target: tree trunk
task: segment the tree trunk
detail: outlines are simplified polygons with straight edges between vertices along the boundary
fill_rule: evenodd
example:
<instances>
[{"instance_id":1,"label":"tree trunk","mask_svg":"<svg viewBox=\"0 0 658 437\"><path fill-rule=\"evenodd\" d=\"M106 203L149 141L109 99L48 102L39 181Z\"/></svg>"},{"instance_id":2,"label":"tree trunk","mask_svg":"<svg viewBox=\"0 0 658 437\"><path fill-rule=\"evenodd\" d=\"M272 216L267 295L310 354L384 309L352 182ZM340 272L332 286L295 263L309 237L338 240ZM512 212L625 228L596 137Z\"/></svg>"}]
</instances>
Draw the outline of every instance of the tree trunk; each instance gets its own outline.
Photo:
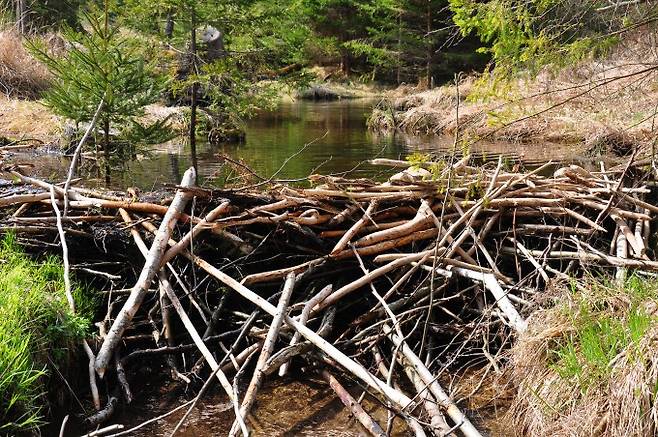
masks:
<instances>
[{"instance_id":1,"label":"tree trunk","mask_svg":"<svg viewBox=\"0 0 658 437\"><path fill-rule=\"evenodd\" d=\"M173 13L171 9L168 9L166 17L166 22L164 32L166 38L170 40L173 36L174 26Z\"/></svg>"},{"instance_id":2,"label":"tree trunk","mask_svg":"<svg viewBox=\"0 0 658 437\"><path fill-rule=\"evenodd\" d=\"M190 116L190 133L189 131L191 154L194 168L197 170L196 165L196 127L197 105L197 101L198 83L195 81L192 85L191 91ZM192 3L191 16L191 37L190 46L192 61L191 66L192 74L197 74L197 58L196 35L196 12L195 5Z\"/></svg>"},{"instance_id":3,"label":"tree trunk","mask_svg":"<svg viewBox=\"0 0 658 437\"><path fill-rule=\"evenodd\" d=\"M16 9L16 25L17 29L20 34L25 34L25 17L26 13L24 0L17 0L15 5Z\"/></svg>"},{"instance_id":4,"label":"tree trunk","mask_svg":"<svg viewBox=\"0 0 658 437\"><path fill-rule=\"evenodd\" d=\"M398 87L401 83L401 55L402 57L401 48L402 46L401 41L401 37L402 15L401 9L398 13L397 21L398 27L397 50L397 66L396 79Z\"/></svg>"},{"instance_id":5,"label":"tree trunk","mask_svg":"<svg viewBox=\"0 0 658 437\"><path fill-rule=\"evenodd\" d=\"M431 29L432 18L431 11L431 0L427 0L426 25L426 36L427 40L426 45L427 52L426 55L426 70L427 86L430 90L433 86L433 81L431 77L431 66L433 51L432 39L430 35Z\"/></svg>"},{"instance_id":6,"label":"tree trunk","mask_svg":"<svg viewBox=\"0 0 658 437\"><path fill-rule=\"evenodd\" d=\"M103 121L103 150L104 154L105 176L106 184L110 184L110 122L109 118L105 117Z\"/></svg>"}]
</instances>

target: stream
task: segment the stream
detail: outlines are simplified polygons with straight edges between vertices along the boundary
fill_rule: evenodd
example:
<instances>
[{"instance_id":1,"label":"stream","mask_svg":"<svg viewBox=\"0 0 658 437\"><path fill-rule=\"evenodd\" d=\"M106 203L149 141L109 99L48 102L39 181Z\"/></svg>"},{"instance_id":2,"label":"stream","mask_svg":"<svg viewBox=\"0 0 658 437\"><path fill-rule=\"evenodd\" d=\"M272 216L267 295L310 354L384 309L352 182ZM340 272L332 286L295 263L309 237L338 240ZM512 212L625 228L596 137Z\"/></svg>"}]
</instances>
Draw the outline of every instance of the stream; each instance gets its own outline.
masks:
<instances>
[{"instance_id":1,"label":"stream","mask_svg":"<svg viewBox=\"0 0 658 437\"><path fill-rule=\"evenodd\" d=\"M261 113L246 124L245 142L217 145L201 142L197 146L196 158L200 184L223 185L228 173L222 155L241 161L263 178L275 177L280 180L300 180L312 174L349 174L353 177L376 177L391 173L389 169L369 165L366 161L375 157L401 159L415 152L450 153L455 138L444 136L412 136L403 134L385 135L372 132L366 128L366 121L376 100L367 99L323 102L300 101L281 103L275 111ZM156 189L166 183L175 184L179 182L184 172L193 162L189 144L178 140L154 147L135 160L124 164L123 168L112 170L110 188L121 189L136 187L142 190ZM578 160L569 146L529 143L479 142L469 147L471 153L489 159L502 155L512 162L521 161L529 167L549 160L574 161ZM27 163L34 167L33 174L50 179L65 179L70 159L58 153L27 152L17 154L10 160L16 163ZM90 186L105 186L104 179L83 170L84 184Z\"/></svg>"}]
</instances>

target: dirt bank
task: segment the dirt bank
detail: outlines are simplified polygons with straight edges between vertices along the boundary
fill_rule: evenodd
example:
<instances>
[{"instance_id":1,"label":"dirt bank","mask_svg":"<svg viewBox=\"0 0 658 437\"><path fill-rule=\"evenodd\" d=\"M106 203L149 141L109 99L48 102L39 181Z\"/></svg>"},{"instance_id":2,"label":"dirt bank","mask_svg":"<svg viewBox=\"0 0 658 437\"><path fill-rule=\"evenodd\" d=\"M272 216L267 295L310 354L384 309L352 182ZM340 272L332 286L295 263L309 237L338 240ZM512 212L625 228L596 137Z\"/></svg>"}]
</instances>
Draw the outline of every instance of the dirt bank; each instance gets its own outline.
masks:
<instances>
[{"instance_id":1,"label":"dirt bank","mask_svg":"<svg viewBox=\"0 0 658 437\"><path fill-rule=\"evenodd\" d=\"M608 144L618 148L623 142L630 145L648 141L653 137L656 121L655 103L658 97L658 91L655 86L656 72L656 55L651 49L653 43L648 35L639 34L624 41L605 59L587 61L575 66L557 71L545 70L535 77L520 77L508 83L495 82L492 77L470 77L460 81L459 86L449 85L430 90L420 90L406 86L389 92L369 120L370 129L382 131L401 131L414 134L453 134L458 130L470 140L481 139L527 142L550 142L574 144L586 149Z\"/></svg>"}]
</instances>

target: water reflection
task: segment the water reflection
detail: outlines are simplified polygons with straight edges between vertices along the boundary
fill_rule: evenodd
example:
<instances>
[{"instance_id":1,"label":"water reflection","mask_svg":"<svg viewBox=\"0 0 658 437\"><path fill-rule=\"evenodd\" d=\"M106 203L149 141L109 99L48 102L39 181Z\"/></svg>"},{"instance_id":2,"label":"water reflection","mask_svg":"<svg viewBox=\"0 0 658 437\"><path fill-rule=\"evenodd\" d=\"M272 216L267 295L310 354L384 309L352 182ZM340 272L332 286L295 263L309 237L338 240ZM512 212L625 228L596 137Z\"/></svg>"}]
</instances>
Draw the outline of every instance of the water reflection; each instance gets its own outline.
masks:
<instances>
[{"instance_id":1,"label":"water reflection","mask_svg":"<svg viewBox=\"0 0 658 437\"><path fill-rule=\"evenodd\" d=\"M196 163L200 183L220 185L228 173L222 155L242 161L265 179L276 173L279 179L301 179L312 173L332 174L351 171L354 177L377 177L383 169L360 163L375 157L402 158L415 151L430 151L436 154L447 153L453 150L453 138L438 136L378 135L366 129L366 120L375 101L370 100L347 100L328 102L306 102L282 103L276 111L262 113L247 123L245 142L215 146L205 143L197 144L196 154L184 143L169 143L158 147L139 159L124 164L123 169L112 171L111 186L115 188L137 187L148 190L165 183L178 183L186 168ZM481 142L470 146L470 152L493 158L498 154L530 164L544 162L552 159L573 160L568 146L531 143L489 143ZM36 173L47 178L64 179L69 160L57 155L45 155L31 161L37 163ZM87 185L103 185L103 181L96 178L95 173L83 174ZM25 156L16 159L25 161Z\"/></svg>"}]
</instances>

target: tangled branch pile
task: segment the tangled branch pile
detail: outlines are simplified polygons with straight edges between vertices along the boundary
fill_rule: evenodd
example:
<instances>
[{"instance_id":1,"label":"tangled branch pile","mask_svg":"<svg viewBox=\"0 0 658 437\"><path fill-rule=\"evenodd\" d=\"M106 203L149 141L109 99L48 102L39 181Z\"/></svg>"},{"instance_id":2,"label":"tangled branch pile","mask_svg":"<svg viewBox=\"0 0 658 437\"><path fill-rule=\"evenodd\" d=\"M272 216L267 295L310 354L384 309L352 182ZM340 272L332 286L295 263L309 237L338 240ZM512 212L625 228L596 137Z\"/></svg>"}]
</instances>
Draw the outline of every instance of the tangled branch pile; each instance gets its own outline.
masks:
<instances>
[{"instance_id":1,"label":"tangled branch pile","mask_svg":"<svg viewBox=\"0 0 658 437\"><path fill-rule=\"evenodd\" d=\"M658 270L649 245L650 223L658 208L647 200L652 190L639 181L640 162L594 173L573 165L552 172L549 164L526 173L504 170L502 164L473 167L468 157L450 162L420 163L393 176L388 182L320 176L311 177L313 189L276 185L266 192L247 189L206 190L194 186L194 169L188 170L174 197L155 204L147 194L140 199L72 187L67 194L58 186L14 172L21 184L4 189L2 231L14 230L25 244L56 243L58 221L66 229L73 266L107 282L107 312L99 321L98 344L89 351L91 387L99 377L108 381L110 399L89 421L92 425L109 419L118 402L131 403L131 373L146 360L165 360L173 378L184 382L206 370L207 384L216 377L233 404L237 419L230 433L246 433L261 381L278 371L280 376L302 367L324 378L370 434L385 435L383 430L337 380L354 381L380 400L417 435L445 435L455 428L468 437L480 434L442 382L470 367L497 369L497 353L527 328L526 318L546 283L579 275L584 268L608 270L623 280L628 269ZM90 264L92 251L101 252L120 263ZM407 168L403 161L375 160L375 164ZM62 220L53 214L53 202L65 211ZM146 263L133 257L137 246ZM122 281L131 288L117 290ZM241 382L249 382L243 394Z\"/></svg>"}]
</instances>

